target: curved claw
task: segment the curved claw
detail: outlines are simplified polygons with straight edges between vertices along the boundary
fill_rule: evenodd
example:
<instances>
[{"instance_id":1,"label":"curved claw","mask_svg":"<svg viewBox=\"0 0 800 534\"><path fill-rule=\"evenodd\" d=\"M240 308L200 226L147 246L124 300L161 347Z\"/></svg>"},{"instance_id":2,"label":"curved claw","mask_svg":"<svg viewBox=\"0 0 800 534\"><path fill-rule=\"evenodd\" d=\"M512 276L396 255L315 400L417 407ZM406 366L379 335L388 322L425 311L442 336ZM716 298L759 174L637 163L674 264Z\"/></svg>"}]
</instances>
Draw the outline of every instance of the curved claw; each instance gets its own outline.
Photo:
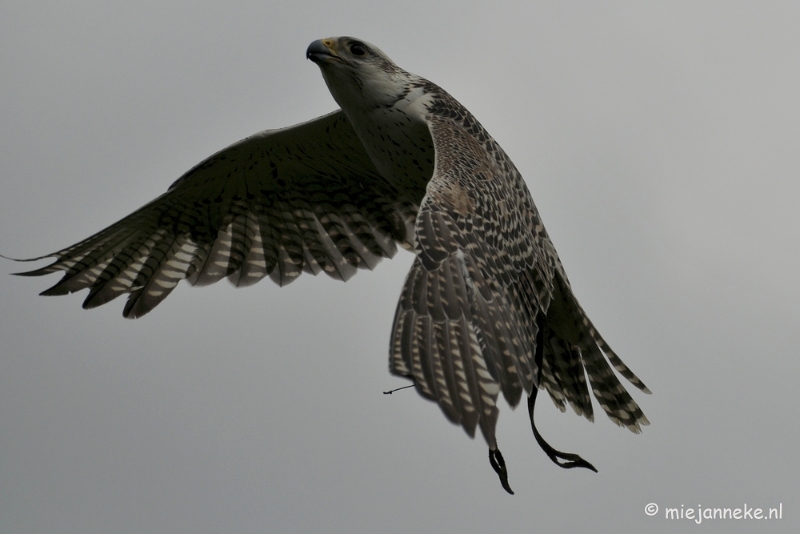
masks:
<instances>
[{"instance_id":1,"label":"curved claw","mask_svg":"<svg viewBox=\"0 0 800 534\"><path fill-rule=\"evenodd\" d=\"M499 477L503 487L510 495L515 495L508 482L508 474L504 459L499 449L489 449L489 459L492 467Z\"/></svg>"}]
</instances>

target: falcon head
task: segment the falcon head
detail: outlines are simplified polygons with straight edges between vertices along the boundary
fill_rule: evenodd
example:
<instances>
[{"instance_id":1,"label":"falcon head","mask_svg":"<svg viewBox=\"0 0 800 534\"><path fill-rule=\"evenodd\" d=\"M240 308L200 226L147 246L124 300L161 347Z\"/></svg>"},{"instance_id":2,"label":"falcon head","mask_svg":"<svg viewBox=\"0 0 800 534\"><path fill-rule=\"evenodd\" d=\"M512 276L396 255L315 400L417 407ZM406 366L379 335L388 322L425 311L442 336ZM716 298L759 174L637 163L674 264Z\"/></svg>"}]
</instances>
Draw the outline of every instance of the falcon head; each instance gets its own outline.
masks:
<instances>
[{"instance_id":1,"label":"falcon head","mask_svg":"<svg viewBox=\"0 0 800 534\"><path fill-rule=\"evenodd\" d=\"M332 95L337 102L347 113L361 109L367 109L392 104L406 92L409 81L418 78L399 67L379 49L370 43L351 37L343 36L317 40L311 43L306 52L306 57L318 65Z\"/></svg>"}]
</instances>

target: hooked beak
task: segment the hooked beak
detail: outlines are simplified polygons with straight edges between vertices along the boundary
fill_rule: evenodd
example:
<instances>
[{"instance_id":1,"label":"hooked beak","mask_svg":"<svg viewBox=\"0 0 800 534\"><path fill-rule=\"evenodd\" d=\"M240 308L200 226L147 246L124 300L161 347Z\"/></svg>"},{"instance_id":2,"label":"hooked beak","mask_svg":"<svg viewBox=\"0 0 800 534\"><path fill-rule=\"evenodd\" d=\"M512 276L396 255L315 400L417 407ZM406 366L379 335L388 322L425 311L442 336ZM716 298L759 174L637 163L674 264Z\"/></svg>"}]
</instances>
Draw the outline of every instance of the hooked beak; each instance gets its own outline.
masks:
<instances>
[{"instance_id":1,"label":"hooked beak","mask_svg":"<svg viewBox=\"0 0 800 534\"><path fill-rule=\"evenodd\" d=\"M332 60L343 61L334 52L332 49L333 44L332 40L326 39L322 40L317 40L312 42L307 49L306 54L306 58L317 64L320 64Z\"/></svg>"}]
</instances>

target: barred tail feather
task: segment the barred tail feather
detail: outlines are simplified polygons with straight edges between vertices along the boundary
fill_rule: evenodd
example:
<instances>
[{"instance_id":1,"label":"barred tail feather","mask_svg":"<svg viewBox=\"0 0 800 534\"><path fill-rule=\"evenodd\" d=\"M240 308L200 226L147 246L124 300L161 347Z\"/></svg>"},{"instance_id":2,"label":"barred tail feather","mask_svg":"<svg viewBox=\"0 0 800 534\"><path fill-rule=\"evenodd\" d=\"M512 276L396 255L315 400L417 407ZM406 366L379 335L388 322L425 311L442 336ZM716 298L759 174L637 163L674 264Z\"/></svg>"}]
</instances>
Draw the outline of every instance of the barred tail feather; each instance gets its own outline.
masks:
<instances>
[{"instance_id":1,"label":"barred tail feather","mask_svg":"<svg viewBox=\"0 0 800 534\"><path fill-rule=\"evenodd\" d=\"M547 325L550 336L545 345L545 370L549 365L550 373L541 386L547 389L557 406L563 408L566 399L577 413L592 419L592 410L584 376L584 369L593 394L609 418L618 425L623 426L635 433L641 432L641 426L649 425L648 419L620 382L610 364L636 387L647 393L651 392L610 348L597 331L575 298L566 282L559 278L554 288L554 297L547 315Z\"/></svg>"}]
</instances>

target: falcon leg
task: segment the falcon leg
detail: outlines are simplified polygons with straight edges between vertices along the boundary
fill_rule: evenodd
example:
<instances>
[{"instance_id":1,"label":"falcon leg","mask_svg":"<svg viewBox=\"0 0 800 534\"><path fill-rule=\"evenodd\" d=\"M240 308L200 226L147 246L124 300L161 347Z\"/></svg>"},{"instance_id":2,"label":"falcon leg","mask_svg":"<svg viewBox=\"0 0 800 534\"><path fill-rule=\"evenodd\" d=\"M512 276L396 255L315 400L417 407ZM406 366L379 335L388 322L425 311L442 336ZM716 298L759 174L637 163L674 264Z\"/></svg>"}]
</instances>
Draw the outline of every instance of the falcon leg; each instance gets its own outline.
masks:
<instances>
[{"instance_id":1,"label":"falcon leg","mask_svg":"<svg viewBox=\"0 0 800 534\"><path fill-rule=\"evenodd\" d=\"M534 436L537 442L542 449L554 463L560 467L567 469L578 467L582 467L597 472L597 470L593 465L576 454L562 452L555 449L547 443L537 430L534 420L534 407L537 394L537 389L533 389L532 393L528 398L528 407L531 424ZM559 459L566 461L563 463L559 462Z\"/></svg>"},{"instance_id":2,"label":"falcon leg","mask_svg":"<svg viewBox=\"0 0 800 534\"><path fill-rule=\"evenodd\" d=\"M503 487L509 494L513 495L514 493L508 482L508 474L504 459L499 449L495 448L494 450L490 449L489 452L489 459L492 467L499 477Z\"/></svg>"},{"instance_id":3,"label":"falcon leg","mask_svg":"<svg viewBox=\"0 0 800 534\"><path fill-rule=\"evenodd\" d=\"M531 393L528 398L528 408L533 434L538 444L553 462L560 467L567 469L579 467L585 468L597 472L597 470L593 465L576 454L562 452L555 449L547 443L537 430L534 420L534 408L542 373L543 363L544 341L544 334L546 326L545 318L541 313L537 321L538 325L537 341L535 359L537 367L537 381L533 388ZM564 460L564 463L559 462L559 459Z\"/></svg>"}]
</instances>

